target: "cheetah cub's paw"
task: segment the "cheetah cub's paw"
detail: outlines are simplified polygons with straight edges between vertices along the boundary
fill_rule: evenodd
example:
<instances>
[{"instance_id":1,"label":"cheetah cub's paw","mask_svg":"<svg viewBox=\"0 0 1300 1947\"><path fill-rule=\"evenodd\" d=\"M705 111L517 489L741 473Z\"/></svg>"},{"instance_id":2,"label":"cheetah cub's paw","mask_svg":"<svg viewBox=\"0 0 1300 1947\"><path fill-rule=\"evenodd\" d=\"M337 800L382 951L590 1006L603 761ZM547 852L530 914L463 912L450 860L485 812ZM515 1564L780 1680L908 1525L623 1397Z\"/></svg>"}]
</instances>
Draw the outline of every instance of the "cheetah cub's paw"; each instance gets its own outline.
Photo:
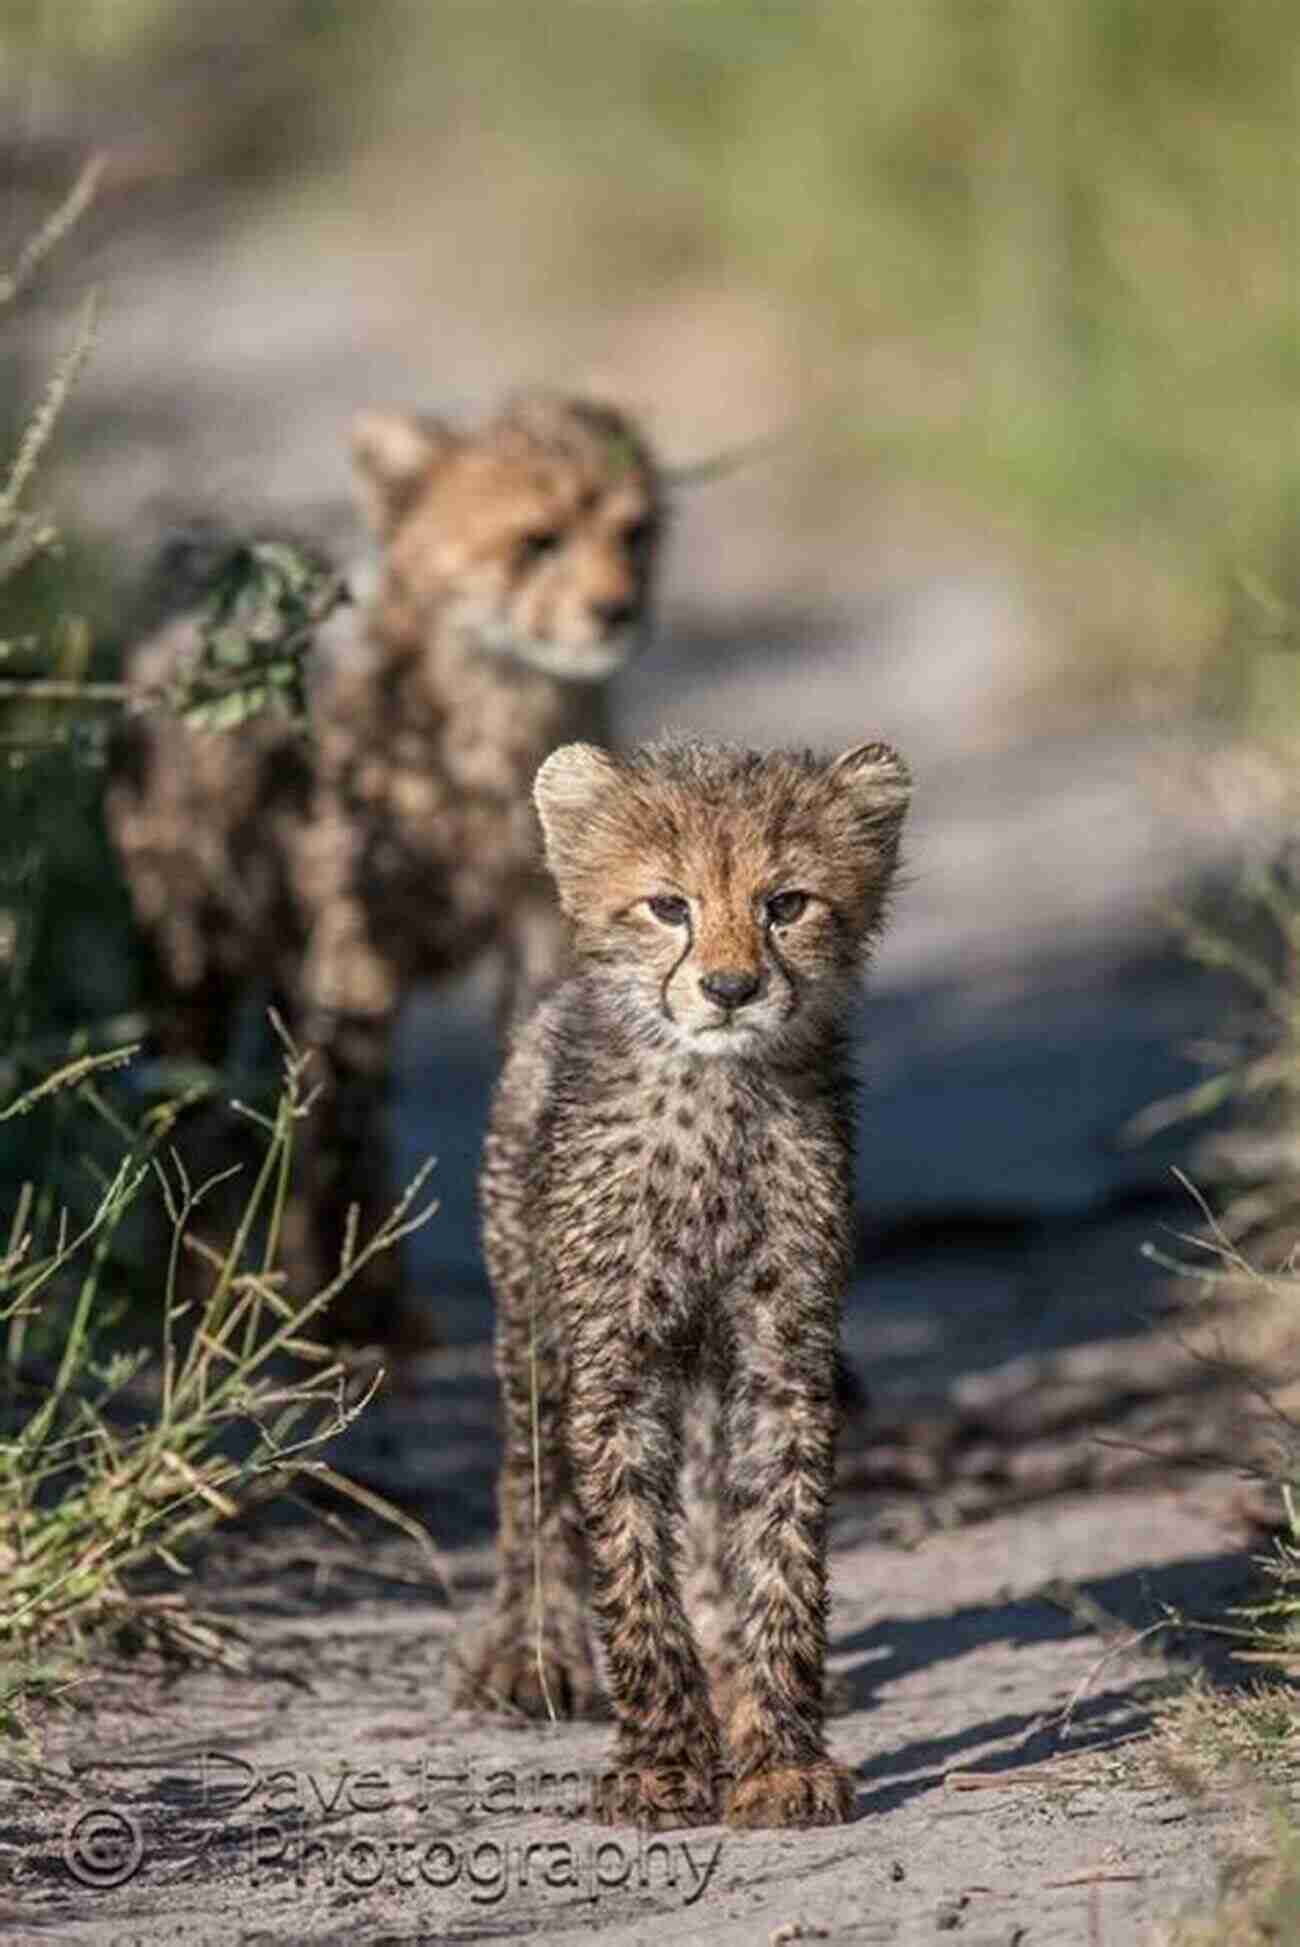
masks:
<instances>
[{"instance_id":1,"label":"cheetah cub's paw","mask_svg":"<svg viewBox=\"0 0 1300 1947\"><path fill-rule=\"evenodd\" d=\"M827 1757L812 1764L780 1766L760 1770L741 1780L732 1791L726 1807L726 1823L741 1828L815 1827L843 1823L852 1818L856 1801L856 1784L852 1773Z\"/></svg>"},{"instance_id":2,"label":"cheetah cub's paw","mask_svg":"<svg viewBox=\"0 0 1300 1947\"><path fill-rule=\"evenodd\" d=\"M478 1710L527 1719L601 1718L609 1715L589 1645L584 1641L543 1637L540 1659L536 1642L527 1640L525 1631L492 1622L461 1652L452 1654L452 1700L454 1708Z\"/></svg>"},{"instance_id":3,"label":"cheetah cub's paw","mask_svg":"<svg viewBox=\"0 0 1300 1947\"><path fill-rule=\"evenodd\" d=\"M720 1823L723 1781L717 1771L669 1764L629 1766L609 1771L592 1785L591 1815L596 1822L607 1825L632 1824L646 1830L662 1830Z\"/></svg>"}]
</instances>

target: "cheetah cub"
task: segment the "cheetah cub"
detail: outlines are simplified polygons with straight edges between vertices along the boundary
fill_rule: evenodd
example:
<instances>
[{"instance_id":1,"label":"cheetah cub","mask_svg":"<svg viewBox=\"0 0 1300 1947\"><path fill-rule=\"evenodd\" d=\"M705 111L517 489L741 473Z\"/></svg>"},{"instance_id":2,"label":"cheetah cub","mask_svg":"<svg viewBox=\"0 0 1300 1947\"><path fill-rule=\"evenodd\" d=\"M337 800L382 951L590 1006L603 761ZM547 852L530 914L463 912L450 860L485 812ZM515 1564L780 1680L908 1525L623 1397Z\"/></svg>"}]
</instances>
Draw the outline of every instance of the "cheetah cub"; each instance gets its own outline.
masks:
<instances>
[{"instance_id":1,"label":"cheetah cub","mask_svg":"<svg viewBox=\"0 0 1300 1947\"><path fill-rule=\"evenodd\" d=\"M105 811L157 969L159 1040L165 1050L221 1063L240 994L264 986L317 1057L318 1104L305 1126L285 1234L286 1258L302 1290L320 1289L337 1270L349 1203L359 1204L363 1238L388 1214L393 1192L384 1135L393 1028L401 1002L416 983L459 973L491 951L506 962L506 1014L524 1013L562 971L566 931L542 866L529 790L542 758L573 737L606 737L607 680L638 651L647 631L663 501L657 467L629 418L602 403L538 392L519 395L483 428L463 433L420 415L368 411L353 429L360 491L382 550L380 579L354 656L317 671L307 736L268 718L229 734L195 731L163 714L130 718L116 753ZM372 1260L332 1317L342 1336L419 1339L420 1308L403 1303L393 1252ZM164 681L198 646L192 619L184 617L134 652L128 675L143 688Z\"/></svg>"},{"instance_id":2,"label":"cheetah cub","mask_svg":"<svg viewBox=\"0 0 1300 1947\"><path fill-rule=\"evenodd\" d=\"M592 1814L604 1823L806 1826L844 1821L855 1804L852 1777L827 1754L823 1724L827 1532L836 1427L835 1370L840 1301L852 1258L850 1106L842 1017L883 920L911 785L903 761L885 744L861 745L837 759L664 742L617 759L585 743L558 748L541 767L534 786L549 868L574 931L575 970L517 1034L495 1100L482 1177L486 1252L499 1304L497 1348L505 1430L495 1614L460 1664L457 1703L543 1715L582 1714L599 1696L586 1610L594 1620L618 1726L612 1767L593 1790ZM683 1498L692 1520L682 1549Z\"/></svg>"}]
</instances>

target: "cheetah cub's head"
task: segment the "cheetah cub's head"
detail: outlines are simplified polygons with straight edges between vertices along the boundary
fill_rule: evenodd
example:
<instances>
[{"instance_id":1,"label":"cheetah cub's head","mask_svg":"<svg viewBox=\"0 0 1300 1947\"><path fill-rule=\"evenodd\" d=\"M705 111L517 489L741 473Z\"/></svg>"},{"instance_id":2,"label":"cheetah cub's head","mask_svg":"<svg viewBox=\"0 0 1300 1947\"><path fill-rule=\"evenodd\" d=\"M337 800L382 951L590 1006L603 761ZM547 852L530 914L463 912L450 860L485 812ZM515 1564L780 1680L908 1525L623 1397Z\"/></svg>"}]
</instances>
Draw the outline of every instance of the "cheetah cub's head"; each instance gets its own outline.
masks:
<instances>
[{"instance_id":1,"label":"cheetah cub's head","mask_svg":"<svg viewBox=\"0 0 1300 1947\"><path fill-rule=\"evenodd\" d=\"M605 679L634 652L644 634L661 520L661 491L653 459L631 422L607 405L537 393L520 396L478 434L461 434L430 418L392 412L365 412L354 425L354 454L365 508L385 549L384 570L390 594L414 612L422 626L448 625L470 649L505 656L559 678L580 682Z\"/></svg>"},{"instance_id":2,"label":"cheetah cub's head","mask_svg":"<svg viewBox=\"0 0 1300 1947\"><path fill-rule=\"evenodd\" d=\"M550 868L575 930L576 950L639 1036L711 1055L752 1055L814 1035L839 1013L883 923L911 786L905 762L887 744L863 744L830 761L806 753L762 752L693 743L649 745L621 759L583 743L559 747L540 768L534 787Z\"/></svg>"}]
</instances>

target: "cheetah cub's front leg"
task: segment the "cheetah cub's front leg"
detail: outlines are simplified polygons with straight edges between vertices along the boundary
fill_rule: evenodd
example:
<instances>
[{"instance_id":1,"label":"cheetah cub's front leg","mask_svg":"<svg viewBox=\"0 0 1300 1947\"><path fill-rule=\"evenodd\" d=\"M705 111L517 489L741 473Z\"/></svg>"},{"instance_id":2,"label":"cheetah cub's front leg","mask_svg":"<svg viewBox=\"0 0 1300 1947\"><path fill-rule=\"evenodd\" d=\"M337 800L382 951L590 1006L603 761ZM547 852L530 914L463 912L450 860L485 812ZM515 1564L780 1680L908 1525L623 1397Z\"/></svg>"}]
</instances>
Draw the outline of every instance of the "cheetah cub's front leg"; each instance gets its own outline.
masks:
<instances>
[{"instance_id":1,"label":"cheetah cub's front leg","mask_svg":"<svg viewBox=\"0 0 1300 1947\"><path fill-rule=\"evenodd\" d=\"M682 1523L679 1490L683 1399L679 1375L663 1348L629 1345L618 1313L593 1293L586 1306L573 1373L568 1435L574 1475L592 1562L593 1605L619 1725L611 1766L593 1790L592 1815L605 1824L629 1822L652 1829L714 1823L721 1813L722 1747L704 1668L682 1602L676 1570L676 1537Z\"/></svg>"},{"instance_id":2,"label":"cheetah cub's front leg","mask_svg":"<svg viewBox=\"0 0 1300 1947\"><path fill-rule=\"evenodd\" d=\"M840 1823L852 1816L856 1796L852 1774L828 1756L823 1730L827 1605L826 1552L837 1414L834 1392L833 1335L835 1317L822 1290L753 1297L747 1310L752 1330L737 1340L726 1410L731 1582L738 1611L734 1629L736 1650L725 1731L737 1777L726 1806L727 1823L741 1827L810 1826Z\"/></svg>"},{"instance_id":3,"label":"cheetah cub's front leg","mask_svg":"<svg viewBox=\"0 0 1300 1947\"><path fill-rule=\"evenodd\" d=\"M733 1377L724 1399L711 1387L698 1388L688 1408L685 1481L687 1606L701 1640L714 1712L723 1731L732 1786L725 1815L733 1825L775 1826L833 1824L851 1815L856 1796L851 1775L824 1755L822 1718L848 1705L824 1677L824 1518L832 1449L819 1392L811 1411L794 1406L794 1383L787 1377L765 1397L760 1371ZM805 1433L802 1469L792 1456ZM762 1583L752 1564L764 1560Z\"/></svg>"}]
</instances>

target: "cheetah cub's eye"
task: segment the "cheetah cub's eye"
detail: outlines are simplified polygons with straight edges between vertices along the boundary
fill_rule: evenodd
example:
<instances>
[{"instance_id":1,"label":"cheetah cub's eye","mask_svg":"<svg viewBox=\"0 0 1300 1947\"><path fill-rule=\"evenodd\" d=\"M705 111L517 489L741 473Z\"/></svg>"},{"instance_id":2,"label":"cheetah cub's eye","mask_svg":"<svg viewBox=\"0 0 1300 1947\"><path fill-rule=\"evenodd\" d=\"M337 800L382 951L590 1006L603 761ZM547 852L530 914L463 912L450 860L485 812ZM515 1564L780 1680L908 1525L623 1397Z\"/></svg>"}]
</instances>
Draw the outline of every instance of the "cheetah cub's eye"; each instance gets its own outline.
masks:
<instances>
[{"instance_id":1,"label":"cheetah cub's eye","mask_svg":"<svg viewBox=\"0 0 1300 1947\"><path fill-rule=\"evenodd\" d=\"M646 517L629 522L622 530L622 539L628 550L634 554L639 554L647 551L657 538L657 524L652 518Z\"/></svg>"},{"instance_id":2,"label":"cheetah cub's eye","mask_svg":"<svg viewBox=\"0 0 1300 1947\"><path fill-rule=\"evenodd\" d=\"M801 891L791 890L772 895L765 903L766 916L770 925L781 927L789 925L801 917L809 903L809 895Z\"/></svg>"},{"instance_id":3,"label":"cheetah cub's eye","mask_svg":"<svg viewBox=\"0 0 1300 1947\"><path fill-rule=\"evenodd\" d=\"M653 916L666 925L680 926L688 923L690 910L687 900L679 896L659 895L647 899L646 903Z\"/></svg>"},{"instance_id":4,"label":"cheetah cub's eye","mask_svg":"<svg viewBox=\"0 0 1300 1947\"><path fill-rule=\"evenodd\" d=\"M515 550L517 564L522 569L526 569L555 552L561 544L561 536L557 529L537 529L523 534L517 540Z\"/></svg>"}]
</instances>

